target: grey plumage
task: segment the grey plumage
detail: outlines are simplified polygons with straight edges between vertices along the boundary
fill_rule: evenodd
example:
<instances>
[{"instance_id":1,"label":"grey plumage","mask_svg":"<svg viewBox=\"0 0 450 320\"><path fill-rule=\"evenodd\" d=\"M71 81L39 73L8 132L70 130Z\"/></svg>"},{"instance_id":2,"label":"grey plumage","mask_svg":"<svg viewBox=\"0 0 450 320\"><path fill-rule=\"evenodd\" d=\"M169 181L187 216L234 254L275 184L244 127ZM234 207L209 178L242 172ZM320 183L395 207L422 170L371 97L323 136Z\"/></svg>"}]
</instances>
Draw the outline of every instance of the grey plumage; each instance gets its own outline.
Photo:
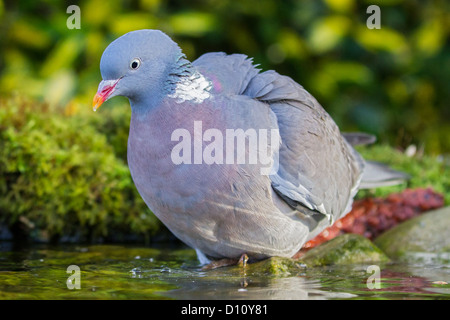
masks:
<instances>
[{"instance_id":1,"label":"grey plumage","mask_svg":"<svg viewBox=\"0 0 450 320\"><path fill-rule=\"evenodd\" d=\"M190 63L172 40L160 31L142 30L129 33L116 40L106 49L101 62L102 75L104 80L94 101L96 105L116 95L128 96L132 111L128 147L128 161L133 179L139 192L152 211L177 237L209 258L236 258L245 253L257 259L275 255L290 257L306 242L349 211L354 196L364 181L366 163L351 145L372 140L365 135L343 137L335 123L313 96L293 80L274 71L260 72L246 56L241 54L209 53ZM201 121L202 129L215 128L225 133L227 129L257 130L277 129L281 141L265 147L258 146L258 152L271 154L273 167L279 169L269 175L261 174L262 163L200 164L175 164L170 154L179 141L172 138L175 130L182 128L195 137L194 121ZM385 168L368 165L370 169L381 170L388 175L377 181L376 186L399 179L398 175L393 178ZM140 68L131 70L128 65L137 57L141 62Z\"/></svg>"}]
</instances>

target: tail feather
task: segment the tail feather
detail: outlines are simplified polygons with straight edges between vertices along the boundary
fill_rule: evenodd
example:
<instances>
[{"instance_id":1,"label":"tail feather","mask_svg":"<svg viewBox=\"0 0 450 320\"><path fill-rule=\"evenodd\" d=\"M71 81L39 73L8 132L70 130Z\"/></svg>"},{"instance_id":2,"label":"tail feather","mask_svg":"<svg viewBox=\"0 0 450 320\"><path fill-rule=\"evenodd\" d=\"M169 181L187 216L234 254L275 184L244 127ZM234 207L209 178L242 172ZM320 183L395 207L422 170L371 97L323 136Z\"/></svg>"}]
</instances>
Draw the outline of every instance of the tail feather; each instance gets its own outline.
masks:
<instances>
[{"instance_id":1,"label":"tail feather","mask_svg":"<svg viewBox=\"0 0 450 320\"><path fill-rule=\"evenodd\" d=\"M360 185L360 188L365 189L375 188L379 187L396 185L404 182L410 178L410 176L402 172L394 170L385 165L384 164L372 161L365 161L365 165L363 174Z\"/></svg>"},{"instance_id":2,"label":"tail feather","mask_svg":"<svg viewBox=\"0 0 450 320\"><path fill-rule=\"evenodd\" d=\"M353 146L360 145L366 145L374 143L376 140L376 136L361 132L343 132L340 134L342 134L349 144Z\"/></svg>"}]
</instances>

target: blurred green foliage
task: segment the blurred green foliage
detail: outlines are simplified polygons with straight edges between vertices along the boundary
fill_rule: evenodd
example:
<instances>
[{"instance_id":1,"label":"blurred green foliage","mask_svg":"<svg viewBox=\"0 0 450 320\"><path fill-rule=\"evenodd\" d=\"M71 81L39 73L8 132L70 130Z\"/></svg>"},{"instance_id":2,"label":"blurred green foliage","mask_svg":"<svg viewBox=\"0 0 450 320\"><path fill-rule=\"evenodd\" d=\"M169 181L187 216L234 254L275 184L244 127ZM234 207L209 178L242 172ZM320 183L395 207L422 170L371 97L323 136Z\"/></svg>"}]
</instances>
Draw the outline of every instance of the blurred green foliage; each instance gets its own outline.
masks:
<instances>
[{"instance_id":1,"label":"blurred green foliage","mask_svg":"<svg viewBox=\"0 0 450 320\"><path fill-rule=\"evenodd\" d=\"M221 0L172 1L154 0L135 0L33 1L29 0L15 1L0 0L0 93L5 94L15 91L43 99L52 104L75 103L88 108L100 80L99 63L102 52L112 40L131 30L146 28L161 29L176 40L192 61L204 52L223 51L230 53L244 53L255 58L255 62L265 69L275 69L294 78L316 97L345 131L356 130L374 133L383 141L403 148L413 143L424 147L427 153L450 153L450 107L450 78L449 39L450 3L444 0L370 0L306 0L302 1L250 0L241 1ZM381 8L381 29L368 29L366 8L373 3ZM81 10L81 29L68 29L65 24L70 15L65 11L70 4L77 4Z\"/></svg>"},{"instance_id":2,"label":"blurred green foliage","mask_svg":"<svg viewBox=\"0 0 450 320\"><path fill-rule=\"evenodd\" d=\"M386 197L392 193L398 193L402 191L406 188L431 188L444 196L444 204L450 205L450 175L447 173L450 172L450 158L446 157L423 154L421 150L409 155L396 149L384 144L376 144L372 146L357 147L358 152L366 159L383 163L388 164L390 167L408 174L411 178L404 183L399 185L367 190L360 190L357 195L358 198L369 197L367 196Z\"/></svg>"},{"instance_id":3,"label":"blurred green foliage","mask_svg":"<svg viewBox=\"0 0 450 320\"><path fill-rule=\"evenodd\" d=\"M18 235L31 235L40 240L54 240L64 236L78 240L92 240L114 236L116 241L122 236L133 234L148 238L159 226L158 221L149 210L135 189L127 166L114 152L110 142L116 141L113 136L109 142L104 134L98 132L91 121L93 117L86 114L70 115L70 109L62 110L21 98L12 98L7 100L0 99L0 222L17 231L17 226L23 229ZM104 123L114 122L115 116L109 117L106 111Z\"/></svg>"}]
</instances>

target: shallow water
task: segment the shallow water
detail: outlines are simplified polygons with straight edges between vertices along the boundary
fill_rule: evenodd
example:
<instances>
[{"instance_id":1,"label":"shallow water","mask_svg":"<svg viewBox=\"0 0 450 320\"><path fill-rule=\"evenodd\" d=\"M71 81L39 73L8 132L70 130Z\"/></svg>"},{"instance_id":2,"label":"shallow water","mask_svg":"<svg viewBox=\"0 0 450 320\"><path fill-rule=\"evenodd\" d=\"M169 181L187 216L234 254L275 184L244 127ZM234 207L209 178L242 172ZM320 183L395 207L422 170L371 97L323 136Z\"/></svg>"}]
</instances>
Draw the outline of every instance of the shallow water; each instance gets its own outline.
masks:
<instances>
[{"instance_id":1,"label":"shallow water","mask_svg":"<svg viewBox=\"0 0 450 320\"><path fill-rule=\"evenodd\" d=\"M243 299L248 300L271 299L450 299L450 281L450 265L426 265L386 264L379 266L381 271L380 289L369 289L367 282L372 273L367 271L368 265L354 265L335 267L305 268L297 274L281 277L232 271L228 267L203 272L198 265L194 251L187 248L152 248L111 245L79 246L35 246L24 249L15 249L8 243L0 243L0 299ZM72 277L69 286L79 283L80 289L68 289L67 279L75 274L66 270L71 265L78 266L80 271L78 280Z\"/></svg>"}]
</instances>

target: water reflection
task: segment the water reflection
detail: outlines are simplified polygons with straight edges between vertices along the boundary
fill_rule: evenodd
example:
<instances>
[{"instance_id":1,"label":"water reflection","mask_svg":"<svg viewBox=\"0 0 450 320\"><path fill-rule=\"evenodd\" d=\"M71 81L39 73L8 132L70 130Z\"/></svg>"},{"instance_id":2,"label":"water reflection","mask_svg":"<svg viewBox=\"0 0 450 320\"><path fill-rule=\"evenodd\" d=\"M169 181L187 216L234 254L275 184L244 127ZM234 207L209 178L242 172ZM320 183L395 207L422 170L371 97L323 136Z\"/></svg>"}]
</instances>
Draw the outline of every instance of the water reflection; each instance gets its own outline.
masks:
<instances>
[{"instance_id":1,"label":"water reflection","mask_svg":"<svg viewBox=\"0 0 450 320\"><path fill-rule=\"evenodd\" d=\"M296 277L258 279L260 281L248 280L249 284L244 288L240 285L238 278L236 281L219 281L216 279L207 280L199 279L187 281L178 281L179 289L169 291L164 295L177 299L207 299L260 300L266 300L270 299L283 300L332 299L336 298L340 299L353 298L358 296L350 293L340 292L325 291L321 289L321 285L319 280L307 280L303 277L295 276Z\"/></svg>"}]
</instances>

